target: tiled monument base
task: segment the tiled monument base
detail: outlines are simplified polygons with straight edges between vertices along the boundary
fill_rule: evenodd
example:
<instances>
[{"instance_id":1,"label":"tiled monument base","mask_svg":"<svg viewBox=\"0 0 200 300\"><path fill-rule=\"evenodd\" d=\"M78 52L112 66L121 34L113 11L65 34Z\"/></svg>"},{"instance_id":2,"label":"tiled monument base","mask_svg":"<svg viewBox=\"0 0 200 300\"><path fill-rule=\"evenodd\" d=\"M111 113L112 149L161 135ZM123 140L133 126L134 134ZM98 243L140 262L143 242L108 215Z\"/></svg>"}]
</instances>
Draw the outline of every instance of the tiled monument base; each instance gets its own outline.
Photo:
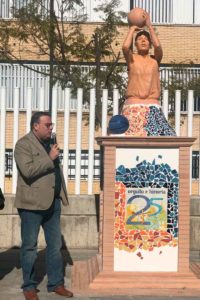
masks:
<instances>
[{"instance_id":1,"label":"tiled monument base","mask_svg":"<svg viewBox=\"0 0 200 300\"><path fill-rule=\"evenodd\" d=\"M157 272L118 272L100 271L98 263L99 257L94 257L87 261L76 261L72 269L72 289L75 295L99 296L120 295L166 296L174 297L177 296L200 296L200 263L192 263L190 272L184 273L167 272L163 273Z\"/></svg>"},{"instance_id":2,"label":"tiled monument base","mask_svg":"<svg viewBox=\"0 0 200 300\"><path fill-rule=\"evenodd\" d=\"M72 287L79 292L84 291L88 294L107 294L170 295L200 295L199 265L195 264L190 266L189 261L189 201L190 147L195 139L190 138L168 137L104 137L97 140L104 150L103 183L100 218L100 246L99 255L86 262L77 262L74 266L72 272Z\"/></svg>"}]
</instances>

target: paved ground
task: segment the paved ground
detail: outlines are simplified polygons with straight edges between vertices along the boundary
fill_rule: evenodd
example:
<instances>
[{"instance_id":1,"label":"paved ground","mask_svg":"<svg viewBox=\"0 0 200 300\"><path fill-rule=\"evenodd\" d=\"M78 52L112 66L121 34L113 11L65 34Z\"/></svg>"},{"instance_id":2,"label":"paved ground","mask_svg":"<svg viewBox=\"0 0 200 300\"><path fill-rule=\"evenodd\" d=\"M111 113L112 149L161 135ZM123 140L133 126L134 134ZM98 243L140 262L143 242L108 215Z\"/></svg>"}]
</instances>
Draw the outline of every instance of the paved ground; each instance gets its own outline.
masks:
<instances>
[{"instance_id":1,"label":"paved ground","mask_svg":"<svg viewBox=\"0 0 200 300\"><path fill-rule=\"evenodd\" d=\"M23 300L24 298L20 286L22 281L22 277L19 256L19 249L14 248L6 250L0 249L0 300ZM37 266L36 267L38 271L37 274L37 279L39 283L38 287L39 291L38 295L40 300L58 300L63 298L52 293L47 293L46 288L46 278L44 260L44 250L40 250L38 254ZM117 296L101 297L101 295L98 297L88 297L77 295L75 295L74 300L140 300L185 300L200 299L200 295L197 297L161 297L133 296ZM96 250L72 250L68 251L63 251L63 255L66 273L65 278L66 287L70 287L70 265L72 265L74 260L82 260L87 259L96 253Z\"/></svg>"}]
</instances>

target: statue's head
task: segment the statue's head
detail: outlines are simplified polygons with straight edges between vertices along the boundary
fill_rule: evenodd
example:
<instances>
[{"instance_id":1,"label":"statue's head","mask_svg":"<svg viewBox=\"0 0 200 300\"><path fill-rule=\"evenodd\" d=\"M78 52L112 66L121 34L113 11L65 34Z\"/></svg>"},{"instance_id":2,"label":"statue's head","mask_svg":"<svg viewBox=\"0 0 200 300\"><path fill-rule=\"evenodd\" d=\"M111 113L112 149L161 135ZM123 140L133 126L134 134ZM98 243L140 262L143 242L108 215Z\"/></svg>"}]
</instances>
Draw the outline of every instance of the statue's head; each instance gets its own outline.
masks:
<instances>
[{"instance_id":1,"label":"statue's head","mask_svg":"<svg viewBox=\"0 0 200 300\"><path fill-rule=\"evenodd\" d=\"M145 31L146 30L142 30L140 31L136 34L135 41L135 45L138 51L140 51L140 47L141 48L146 44L147 51L148 51L150 47L151 49L151 44L152 44L149 32Z\"/></svg>"},{"instance_id":2,"label":"statue's head","mask_svg":"<svg viewBox=\"0 0 200 300\"><path fill-rule=\"evenodd\" d=\"M135 43L139 37L143 35L146 36L151 46L152 41L151 43L151 40L150 35L148 31L144 30L141 30L136 34L135 39Z\"/></svg>"}]
</instances>

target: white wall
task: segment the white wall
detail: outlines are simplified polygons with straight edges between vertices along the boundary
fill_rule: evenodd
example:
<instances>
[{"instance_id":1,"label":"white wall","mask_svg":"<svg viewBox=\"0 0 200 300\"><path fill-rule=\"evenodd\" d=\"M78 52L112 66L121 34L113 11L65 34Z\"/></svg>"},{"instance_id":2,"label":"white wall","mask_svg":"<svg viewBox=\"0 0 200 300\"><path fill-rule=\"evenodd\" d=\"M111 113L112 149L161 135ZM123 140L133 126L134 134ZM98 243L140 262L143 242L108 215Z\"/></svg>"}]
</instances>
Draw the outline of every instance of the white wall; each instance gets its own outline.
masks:
<instances>
[{"instance_id":1,"label":"white wall","mask_svg":"<svg viewBox=\"0 0 200 300\"><path fill-rule=\"evenodd\" d=\"M95 21L93 22L102 21L102 19L103 15L98 12L96 12L95 13L94 8L99 7L97 6L103 3L103 1L101 0L84 0L84 3L88 10L88 13L89 21ZM121 11L128 12L130 11L130 0L120 0L120 4L117 10L117 11Z\"/></svg>"}]
</instances>

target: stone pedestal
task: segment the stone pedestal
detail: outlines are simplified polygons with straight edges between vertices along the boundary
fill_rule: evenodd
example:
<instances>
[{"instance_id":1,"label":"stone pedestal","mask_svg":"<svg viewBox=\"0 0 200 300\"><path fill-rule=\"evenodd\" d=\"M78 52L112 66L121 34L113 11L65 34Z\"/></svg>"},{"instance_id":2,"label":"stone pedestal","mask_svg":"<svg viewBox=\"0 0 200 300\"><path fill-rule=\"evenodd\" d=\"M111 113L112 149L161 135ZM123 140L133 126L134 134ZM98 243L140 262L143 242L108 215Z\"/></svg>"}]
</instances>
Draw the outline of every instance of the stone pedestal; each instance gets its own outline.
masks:
<instances>
[{"instance_id":1,"label":"stone pedestal","mask_svg":"<svg viewBox=\"0 0 200 300\"><path fill-rule=\"evenodd\" d=\"M100 246L98 258L94 264L95 268L89 267L90 275L85 288L89 294L109 294L174 295L200 294L200 281L190 269L189 254L189 215L190 206L189 201L190 179L190 149L195 139L180 137L130 137L110 136L108 137L97 138L97 142L103 147L103 174L102 185L103 189L100 216ZM198 274L198 266L193 266L193 270Z\"/></svg>"}]
</instances>

